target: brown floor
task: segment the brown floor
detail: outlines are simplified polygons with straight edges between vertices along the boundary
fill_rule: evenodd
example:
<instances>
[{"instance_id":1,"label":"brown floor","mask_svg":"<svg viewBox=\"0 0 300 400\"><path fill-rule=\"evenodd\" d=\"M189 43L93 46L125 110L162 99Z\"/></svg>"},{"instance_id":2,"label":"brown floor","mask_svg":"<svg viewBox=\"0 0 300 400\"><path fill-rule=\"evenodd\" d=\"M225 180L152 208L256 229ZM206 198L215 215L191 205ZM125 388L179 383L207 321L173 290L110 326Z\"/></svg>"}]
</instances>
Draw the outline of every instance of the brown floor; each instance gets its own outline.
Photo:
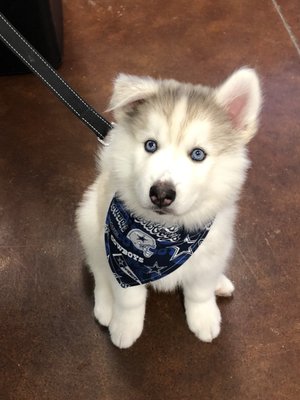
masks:
<instances>
[{"instance_id":1,"label":"brown floor","mask_svg":"<svg viewBox=\"0 0 300 400\"><path fill-rule=\"evenodd\" d=\"M81 251L74 227L74 212L84 190L95 176L94 158L97 142L85 127L32 75L0 78L0 365L0 399L7 400L71 399L76 400L212 399L216 400L299 399L299 312L299 222L300 86L300 54L299 1L221 0L160 1L65 0L65 57L60 72L84 97L100 111L105 109L111 92L111 81L119 71L216 85L237 67L247 65L257 68L263 82L265 101L259 134L249 147L253 163L241 201L237 230L237 244L229 275L237 285L234 299L219 301L223 317L223 327L220 337L211 344L200 343L187 329L180 293L171 295L150 293L143 335L131 349L120 351L111 344L106 330L99 327L93 319L92 281L83 264ZM292 34L288 33L282 18L289 24Z\"/></svg>"}]
</instances>

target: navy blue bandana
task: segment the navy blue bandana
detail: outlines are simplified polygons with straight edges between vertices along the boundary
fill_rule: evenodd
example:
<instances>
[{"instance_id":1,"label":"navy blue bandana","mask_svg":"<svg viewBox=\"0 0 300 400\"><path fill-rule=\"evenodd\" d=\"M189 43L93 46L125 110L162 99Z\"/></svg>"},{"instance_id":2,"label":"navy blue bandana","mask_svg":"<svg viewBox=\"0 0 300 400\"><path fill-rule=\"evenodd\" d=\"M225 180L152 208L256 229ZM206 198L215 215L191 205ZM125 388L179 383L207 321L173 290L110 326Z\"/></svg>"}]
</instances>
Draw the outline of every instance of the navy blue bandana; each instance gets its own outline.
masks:
<instances>
[{"instance_id":1,"label":"navy blue bandana","mask_svg":"<svg viewBox=\"0 0 300 400\"><path fill-rule=\"evenodd\" d=\"M153 223L137 217L125 208L125 204L116 197L114 197L111 203L106 217L105 236L105 244L108 261L111 269L116 279L122 287L126 287L144 284L157 280L165 276L179 268L183 263L189 259L204 240L208 233L212 222L206 225L204 229L196 232L188 233L184 228L177 226L165 227L157 223Z\"/></svg>"}]
</instances>

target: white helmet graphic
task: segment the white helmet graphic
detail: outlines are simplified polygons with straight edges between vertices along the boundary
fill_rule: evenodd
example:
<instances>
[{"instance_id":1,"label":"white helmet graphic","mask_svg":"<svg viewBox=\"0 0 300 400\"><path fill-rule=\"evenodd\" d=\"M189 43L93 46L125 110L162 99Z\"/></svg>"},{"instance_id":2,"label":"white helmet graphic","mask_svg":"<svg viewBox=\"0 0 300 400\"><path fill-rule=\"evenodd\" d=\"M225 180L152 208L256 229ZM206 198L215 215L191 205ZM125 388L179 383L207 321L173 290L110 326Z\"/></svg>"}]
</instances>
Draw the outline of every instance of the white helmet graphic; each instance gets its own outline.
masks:
<instances>
[{"instance_id":1,"label":"white helmet graphic","mask_svg":"<svg viewBox=\"0 0 300 400\"><path fill-rule=\"evenodd\" d=\"M127 238L129 238L135 247L141 251L142 251L144 256L149 258L150 257L154 254L151 250L156 248L156 243L155 239L151 237L151 236L139 229L133 229L127 234Z\"/></svg>"}]
</instances>

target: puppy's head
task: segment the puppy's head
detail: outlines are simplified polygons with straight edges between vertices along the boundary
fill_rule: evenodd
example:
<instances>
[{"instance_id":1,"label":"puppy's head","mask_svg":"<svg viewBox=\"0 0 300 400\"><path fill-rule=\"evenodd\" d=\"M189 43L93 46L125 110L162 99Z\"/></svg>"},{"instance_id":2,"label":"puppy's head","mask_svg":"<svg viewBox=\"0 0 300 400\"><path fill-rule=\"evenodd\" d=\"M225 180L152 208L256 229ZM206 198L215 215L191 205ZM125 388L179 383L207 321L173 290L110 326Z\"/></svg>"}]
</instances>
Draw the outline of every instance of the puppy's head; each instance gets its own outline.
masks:
<instances>
[{"instance_id":1,"label":"puppy's head","mask_svg":"<svg viewBox=\"0 0 300 400\"><path fill-rule=\"evenodd\" d=\"M219 87L214 89L198 85L185 84L170 80L156 80L149 78L142 78L120 74L116 80L110 106L117 124L113 131L111 144L107 151L109 162L118 192L129 208L145 218L162 223L179 223L189 227L205 223L227 204L235 201L242 185L248 164L245 147L256 132L258 116L261 104L261 93L257 76L253 69L243 68L234 73Z\"/></svg>"}]
</instances>

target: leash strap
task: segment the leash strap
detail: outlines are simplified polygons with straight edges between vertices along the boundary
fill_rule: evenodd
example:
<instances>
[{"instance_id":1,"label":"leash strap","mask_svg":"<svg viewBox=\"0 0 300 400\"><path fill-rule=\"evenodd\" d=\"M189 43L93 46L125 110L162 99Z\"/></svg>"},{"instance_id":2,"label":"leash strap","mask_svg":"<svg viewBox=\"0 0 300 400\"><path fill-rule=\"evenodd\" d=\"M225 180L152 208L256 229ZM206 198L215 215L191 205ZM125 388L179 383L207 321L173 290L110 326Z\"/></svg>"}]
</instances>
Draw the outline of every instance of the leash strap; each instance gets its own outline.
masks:
<instances>
[{"instance_id":1,"label":"leash strap","mask_svg":"<svg viewBox=\"0 0 300 400\"><path fill-rule=\"evenodd\" d=\"M113 126L103 117L99 114L78 95L61 77L37 51L6 19L0 11L0 39L35 73L73 113L85 123L96 135L98 139L102 144L107 145L104 139L108 132Z\"/></svg>"}]
</instances>

